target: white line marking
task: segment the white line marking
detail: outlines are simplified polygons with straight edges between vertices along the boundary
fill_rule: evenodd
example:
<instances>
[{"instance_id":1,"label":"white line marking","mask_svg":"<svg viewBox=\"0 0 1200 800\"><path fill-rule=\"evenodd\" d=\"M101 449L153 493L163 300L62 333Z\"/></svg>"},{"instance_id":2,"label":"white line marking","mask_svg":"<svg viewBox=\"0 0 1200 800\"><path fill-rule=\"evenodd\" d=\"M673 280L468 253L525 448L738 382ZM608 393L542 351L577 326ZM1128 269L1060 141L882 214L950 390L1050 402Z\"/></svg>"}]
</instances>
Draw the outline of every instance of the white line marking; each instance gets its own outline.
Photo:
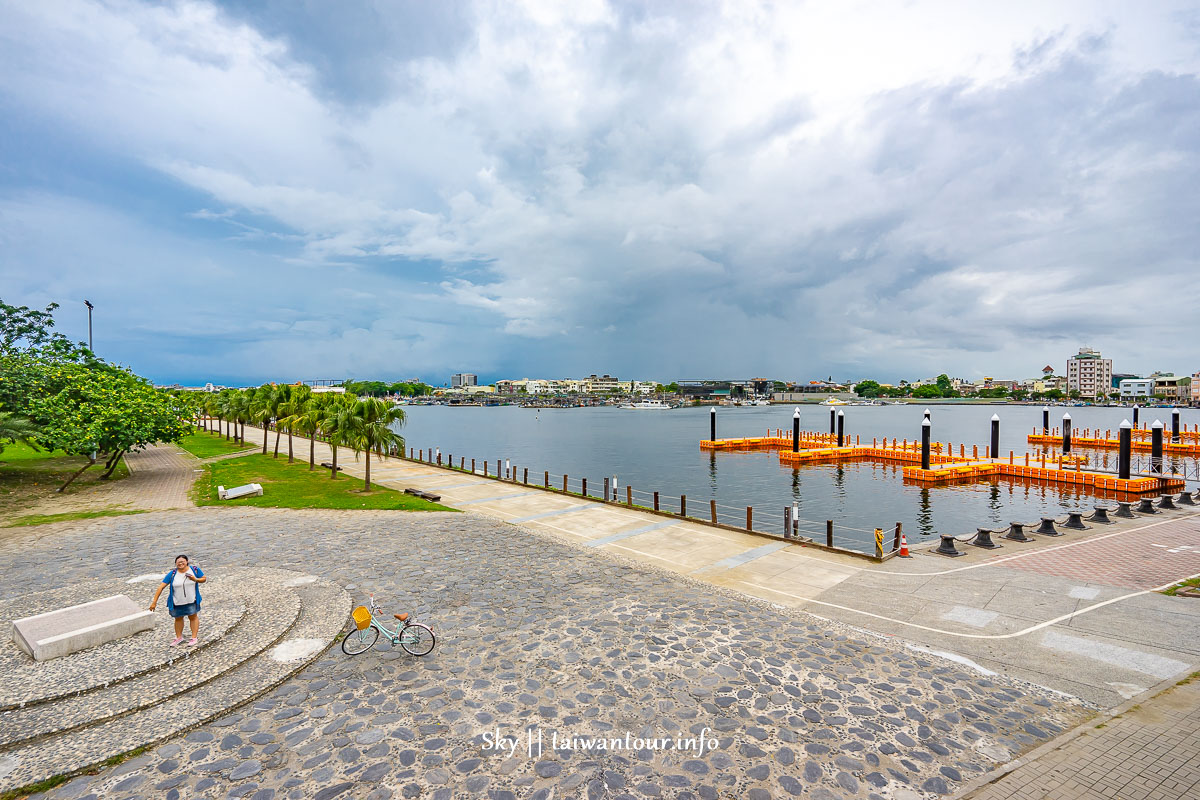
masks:
<instances>
[{"instance_id":1,"label":"white line marking","mask_svg":"<svg viewBox=\"0 0 1200 800\"><path fill-rule=\"evenodd\" d=\"M1104 663L1164 679L1171 677L1190 667L1188 663L1144 652L1097 641L1064 634L1058 631L1050 630L1043 635L1041 645L1052 650L1083 656Z\"/></svg>"},{"instance_id":2,"label":"white line marking","mask_svg":"<svg viewBox=\"0 0 1200 800\"><path fill-rule=\"evenodd\" d=\"M1166 589L1181 581L1177 580L1152 589L1139 591L1119 596L1037 624L1019 631L1003 634L977 634L956 632L917 624L841 605L804 597L746 581L740 581L747 585L802 601L806 603L812 603L939 634L974 639L1004 639L1015 638L1048 627L1120 601ZM1200 576L1199 573L1179 580L1186 580Z\"/></svg>"}]
</instances>

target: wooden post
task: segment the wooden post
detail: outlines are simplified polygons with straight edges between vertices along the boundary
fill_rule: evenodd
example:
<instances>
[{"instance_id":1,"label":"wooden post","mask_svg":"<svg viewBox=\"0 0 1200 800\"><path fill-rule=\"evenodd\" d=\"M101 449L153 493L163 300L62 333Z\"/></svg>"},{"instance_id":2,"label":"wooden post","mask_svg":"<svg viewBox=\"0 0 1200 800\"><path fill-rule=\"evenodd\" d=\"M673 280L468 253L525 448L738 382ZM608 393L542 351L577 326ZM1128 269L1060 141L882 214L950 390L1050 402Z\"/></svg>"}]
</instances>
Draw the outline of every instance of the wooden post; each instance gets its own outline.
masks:
<instances>
[{"instance_id":1,"label":"wooden post","mask_svg":"<svg viewBox=\"0 0 1200 800\"><path fill-rule=\"evenodd\" d=\"M833 520L827 520L826 528L826 532L827 546L831 548L833 547Z\"/></svg>"},{"instance_id":2,"label":"wooden post","mask_svg":"<svg viewBox=\"0 0 1200 800\"><path fill-rule=\"evenodd\" d=\"M681 517L686 517L686 495L681 495L680 498L680 513L679 511Z\"/></svg>"},{"instance_id":3,"label":"wooden post","mask_svg":"<svg viewBox=\"0 0 1200 800\"><path fill-rule=\"evenodd\" d=\"M659 496L659 492L655 491L653 494L653 511L660 511Z\"/></svg>"},{"instance_id":4,"label":"wooden post","mask_svg":"<svg viewBox=\"0 0 1200 800\"><path fill-rule=\"evenodd\" d=\"M488 477L488 462L484 460L483 465L483 475L484 477Z\"/></svg>"},{"instance_id":5,"label":"wooden post","mask_svg":"<svg viewBox=\"0 0 1200 800\"><path fill-rule=\"evenodd\" d=\"M632 499L632 491L631 486L627 485L626 488L626 501L628 506L633 506Z\"/></svg>"},{"instance_id":6,"label":"wooden post","mask_svg":"<svg viewBox=\"0 0 1200 800\"><path fill-rule=\"evenodd\" d=\"M476 472L476 460L474 457L472 460L472 465L471 470L473 474Z\"/></svg>"},{"instance_id":7,"label":"wooden post","mask_svg":"<svg viewBox=\"0 0 1200 800\"><path fill-rule=\"evenodd\" d=\"M751 506L746 506L746 530L751 531L753 528L753 512Z\"/></svg>"},{"instance_id":8,"label":"wooden post","mask_svg":"<svg viewBox=\"0 0 1200 800\"><path fill-rule=\"evenodd\" d=\"M565 494L568 490L568 475L564 473L563 478L563 486L562 490Z\"/></svg>"},{"instance_id":9,"label":"wooden post","mask_svg":"<svg viewBox=\"0 0 1200 800\"><path fill-rule=\"evenodd\" d=\"M902 522L896 522L894 535L893 550L899 550L902 530Z\"/></svg>"},{"instance_id":10,"label":"wooden post","mask_svg":"<svg viewBox=\"0 0 1200 800\"><path fill-rule=\"evenodd\" d=\"M584 497L587 497L588 494L587 489L587 481L586 477L581 479L582 481L582 492L581 492Z\"/></svg>"},{"instance_id":11,"label":"wooden post","mask_svg":"<svg viewBox=\"0 0 1200 800\"><path fill-rule=\"evenodd\" d=\"M523 483L528 486L528 468L523 468Z\"/></svg>"},{"instance_id":12,"label":"wooden post","mask_svg":"<svg viewBox=\"0 0 1200 800\"><path fill-rule=\"evenodd\" d=\"M545 488L549 488L548 470L544 471L544 486Z\"/></svg>"},{"instance_id":13,"label":"wooden post","mask_svg":"<svg viewBox=\"0 0 1200 800\"><path fill-rule=\"evenodd\" d=\"M716 500L710 500L710 517L713 524L717 523L717 517Z\"/></svg>"}]
</instances>

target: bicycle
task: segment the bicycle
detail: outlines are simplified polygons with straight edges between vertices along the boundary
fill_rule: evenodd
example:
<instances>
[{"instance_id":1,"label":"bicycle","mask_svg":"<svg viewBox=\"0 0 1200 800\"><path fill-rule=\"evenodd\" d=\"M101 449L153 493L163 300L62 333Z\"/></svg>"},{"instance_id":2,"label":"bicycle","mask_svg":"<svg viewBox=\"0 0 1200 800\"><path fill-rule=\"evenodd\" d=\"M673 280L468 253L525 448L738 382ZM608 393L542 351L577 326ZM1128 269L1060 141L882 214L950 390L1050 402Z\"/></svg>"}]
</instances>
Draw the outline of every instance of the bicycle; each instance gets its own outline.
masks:
<instances>
[{"instance_id":1,"label":"bicycle","mask_svg":"<svg viewBox=\"0 0 1200 800\"><path fill-rule=\"evenodd\" d=\"M375 615L382 610L376 605L374 595L369 595L369 606L360 606L354 609L351 616L355 626L342 640L341 649L348 655L357 655L373 648L382 632L394 647L397 643L408 653L415 656L423 656L432 651L436 643L436 638L433 630L430 626L411 621L409 613L397 613L392 615L397 621L395 629L390 631Z\"/></svg>"}]
</instances>

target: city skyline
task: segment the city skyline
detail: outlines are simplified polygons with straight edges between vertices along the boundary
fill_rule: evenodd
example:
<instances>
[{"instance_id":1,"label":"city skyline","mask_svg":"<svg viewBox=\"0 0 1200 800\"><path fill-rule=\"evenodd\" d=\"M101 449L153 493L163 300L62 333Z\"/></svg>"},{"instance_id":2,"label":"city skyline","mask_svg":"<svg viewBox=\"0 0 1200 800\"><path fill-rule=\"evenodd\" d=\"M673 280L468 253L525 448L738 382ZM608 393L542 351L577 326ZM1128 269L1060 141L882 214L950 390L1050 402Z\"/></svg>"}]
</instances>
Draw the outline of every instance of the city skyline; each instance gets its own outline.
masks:
<instances>
[{"instance_id":1,"label":"city skyline","mask_svg":"<svg viewBox=\"0 0 1200 800\"><path fill-rule=\"evenodd\" d=\"M1001 8L934 2L872 4L870 17L845 3L640 5L631 3L310 6L299 12L288 3L1 2L0 100L7 124L0 163L0 278L5 302L39 308L56 301L58 330L85 341L91 300L97 353L162 383L254 384L288 375L447 375L467 368L484 377L573 374L580 363L616 375L832 375L894 382L917 375L1025 377L1088 344L1118 366L1169 361L1185 376L1200 368L1200 343L1185 335L1198 299L1200 139L1200 14L1195 3L1010 3Z\"/></svg>"}]
</instances>

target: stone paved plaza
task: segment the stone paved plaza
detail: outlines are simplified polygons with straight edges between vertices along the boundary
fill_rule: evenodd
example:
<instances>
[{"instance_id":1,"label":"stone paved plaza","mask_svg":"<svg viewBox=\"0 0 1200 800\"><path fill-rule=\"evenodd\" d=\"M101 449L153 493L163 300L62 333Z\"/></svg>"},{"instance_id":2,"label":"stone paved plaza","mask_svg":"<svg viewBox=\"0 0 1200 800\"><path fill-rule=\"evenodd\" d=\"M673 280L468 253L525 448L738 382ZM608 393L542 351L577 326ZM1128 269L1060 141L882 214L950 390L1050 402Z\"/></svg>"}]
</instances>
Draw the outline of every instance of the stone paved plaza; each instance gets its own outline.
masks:
<instances>
[{"instance_id":1,"label":"stone paved plaza","mask_svg":"<svg viewBox=\"0 0 1200 800\"><path fill-rule=\"evenodd\" d=\"M252 568L284 569L321 576L348 588L357 602L373 591L386 611L408 611L433 625L439 637L438 649L421 659L384 647L352 659L335 646L300 673L266 695L183 735L173 736L117 767L79 777L47 793L50 798L90 798L573 797L861 797L908 798L945 793L1090 717L1090 710L1064 697L903 648L902 644L502 523L464 514L210 509L154 513L5 531L0 541L1 601L69 582L164 572L177 552L186 552L212 576ZM717 739L699 751L623 747L629 739ZM561 746L565 737L620 739L611 751L588 751ZM519 744L515 753L487 747L496 733Z\"/></svg>"}]
</instances>

